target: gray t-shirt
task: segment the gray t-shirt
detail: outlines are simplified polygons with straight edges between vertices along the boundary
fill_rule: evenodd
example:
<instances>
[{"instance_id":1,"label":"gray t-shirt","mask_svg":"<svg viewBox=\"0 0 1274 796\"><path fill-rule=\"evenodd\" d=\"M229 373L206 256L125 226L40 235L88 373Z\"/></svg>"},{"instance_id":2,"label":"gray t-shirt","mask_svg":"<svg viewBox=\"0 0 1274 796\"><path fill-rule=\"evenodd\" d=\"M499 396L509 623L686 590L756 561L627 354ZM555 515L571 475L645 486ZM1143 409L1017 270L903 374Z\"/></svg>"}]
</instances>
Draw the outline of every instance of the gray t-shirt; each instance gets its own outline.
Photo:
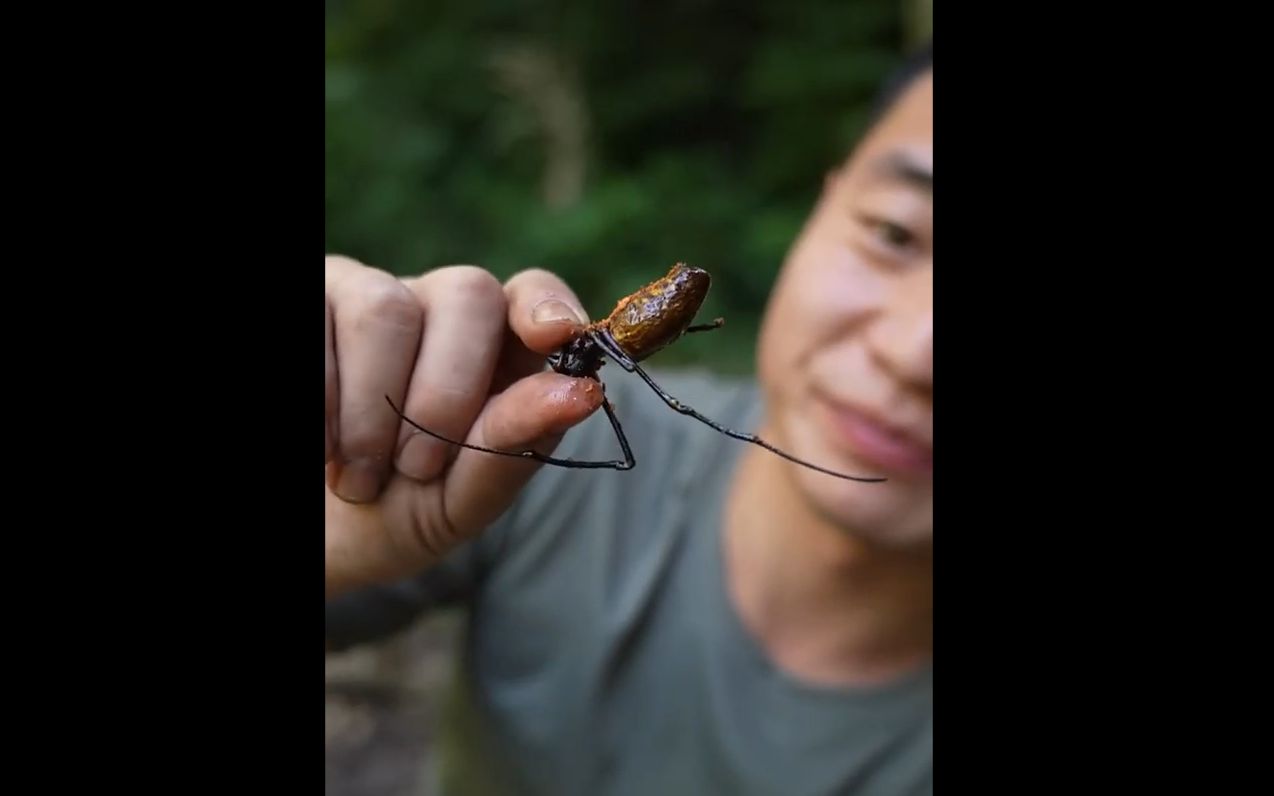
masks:
<instances>
[{"instance_id":1,"label":"gray t-shirt","mask_svg":"<svg viewBox=\"0 0 1274 796\"><path fill-rule=\"evenodd\" d=\"M419 578L331 601L327 608L327 641L337 648L385 636L432 607L463 602L470 607L459 682L443 718L444 792L450 794L665 795L694 794L853 794L891 796L932 793L932 677L929 669L883 688L830 688L803 684L776 668L741 623L727 594L721 556L722 503L733 466L746 446L670 409L636 377L614 368L607 387L638 463L630 472L543 467L498 524ZM751 429L760 415L755 386L697 373L649 373L672 395L730 428ZM623 458L601 411L567 434L555 455L593 459Z\"/></svg>"}]
</instances>

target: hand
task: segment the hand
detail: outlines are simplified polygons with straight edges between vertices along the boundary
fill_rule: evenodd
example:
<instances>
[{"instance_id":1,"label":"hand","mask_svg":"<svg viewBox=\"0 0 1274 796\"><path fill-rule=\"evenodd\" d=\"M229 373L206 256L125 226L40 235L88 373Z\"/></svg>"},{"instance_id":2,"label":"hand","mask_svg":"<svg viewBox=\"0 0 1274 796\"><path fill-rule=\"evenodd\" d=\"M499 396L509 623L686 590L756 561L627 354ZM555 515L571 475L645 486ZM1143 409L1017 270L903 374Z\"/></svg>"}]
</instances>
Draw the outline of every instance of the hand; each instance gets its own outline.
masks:
<instances>
[{"instance_id":1,"label":"hand","mask_svg":"<svg viewBox=\"0 0 1274 796\"><path fill-rule=\"evenodd\" d=\"M541 270L523 271L503 285L487 271L471 266L445 267L406 281L344 257L326 257L325 535L327 595L358 586L403 577L430 565L456 546L479 533L503 513L540 465L536 462L461 449L417 431L395 414L386 397L417 423L451 439L502 450L552 452L566 430L588 417L601 405L603 394L598 383L543 371L544 356L566 341L587 318L573 292L556 276Z\"/></svg>"}]
</instances>

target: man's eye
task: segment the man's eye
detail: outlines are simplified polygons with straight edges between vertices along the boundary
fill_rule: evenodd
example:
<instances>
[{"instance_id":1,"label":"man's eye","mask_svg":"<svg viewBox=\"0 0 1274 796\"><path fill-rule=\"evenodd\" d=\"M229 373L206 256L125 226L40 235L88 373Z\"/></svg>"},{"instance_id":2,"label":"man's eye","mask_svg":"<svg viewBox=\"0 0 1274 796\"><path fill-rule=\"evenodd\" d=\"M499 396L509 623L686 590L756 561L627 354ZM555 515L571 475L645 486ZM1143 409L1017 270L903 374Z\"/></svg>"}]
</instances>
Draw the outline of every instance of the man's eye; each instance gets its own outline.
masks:
<instances>
[{"instance_id":1,"label":"man's eye","mask_svg":"<svg viewBox=\"0 0 1274 796\"><path fill-rule=\"evenodd\" d=\"M886 245L892 248L904 248L915 242L916 236L905 227L887 220L875 218L868 218L863 220L874 236Z\"/></svg>"}]
</instances>

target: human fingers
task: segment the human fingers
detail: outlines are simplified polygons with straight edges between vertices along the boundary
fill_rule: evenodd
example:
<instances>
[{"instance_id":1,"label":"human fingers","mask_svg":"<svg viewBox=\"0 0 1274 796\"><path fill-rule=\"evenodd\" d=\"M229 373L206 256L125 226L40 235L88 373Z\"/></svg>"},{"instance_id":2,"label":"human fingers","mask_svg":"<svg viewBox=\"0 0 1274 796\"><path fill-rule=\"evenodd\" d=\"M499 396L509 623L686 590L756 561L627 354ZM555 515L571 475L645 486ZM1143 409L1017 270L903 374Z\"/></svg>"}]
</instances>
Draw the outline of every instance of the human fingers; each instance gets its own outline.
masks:
<instances>
[{"instance_id":1,"label":"human fingers","mask_svg":"<svg viewBox=\"0 0 1274 796\"><path fill-rule=\"evenodd\" d=\"M433 271L407 283L425 312L423 338L402 409L408 418L450 439L463 439L488 398L493 373L504 342L506 318L505 294L499 281L487 271L473 266L452 266ZM423 481L436 477L446 465L448 449L445 442L415 431L406 421L400 425L396 467L403 475ZM389 411L382 400L381 411Z\"/></svg>"},{"instance_id":2,"label":"human fingers","mask_svg":"<svg viewBox=\"0 0 1274 796\"><path fill-rule=\"evenodd\" d=\"M592 379L574 378L551 372L543 372L522 379L489 401L465 440L467 444L514 453L530 449L549 456L566 431L587 418L600 407L604 396L602 386ZM446 508L448 523L462 538L484 529L501 515L519 491L543 464L532 459L461 449L445 478L443 504Z\"/></svg>"},{"instance_id":3,"label":"human fingers","mask_svg":"<svg viewBox=\"0 0 1274 796\"><path fill-rule=\"evenodd\" d=\"M326 279L328 300L332 309L334 350L339 391L339 407L335 419L335 453L330 475L333 492L346 501L365 502L376 498L390 472L399 429L398 418L386 411L385 396L401 404L405 395L418 350L424 313L414 293L393 275L346 258L328 258Z\"/></svg>"},{"instance_id":4,"label":"human fingers","mask_svg":"<svg viewBox=\"0 0 1274 796\"><path fill-rule=\"evenodd\" d=\"M508 325L530 351L546 355L570 340L588 321L588 317L575 293L562 279L544 269L529 269L518 273L506 282L505 291L508 308Z\"/></svg>"}]
</instances>

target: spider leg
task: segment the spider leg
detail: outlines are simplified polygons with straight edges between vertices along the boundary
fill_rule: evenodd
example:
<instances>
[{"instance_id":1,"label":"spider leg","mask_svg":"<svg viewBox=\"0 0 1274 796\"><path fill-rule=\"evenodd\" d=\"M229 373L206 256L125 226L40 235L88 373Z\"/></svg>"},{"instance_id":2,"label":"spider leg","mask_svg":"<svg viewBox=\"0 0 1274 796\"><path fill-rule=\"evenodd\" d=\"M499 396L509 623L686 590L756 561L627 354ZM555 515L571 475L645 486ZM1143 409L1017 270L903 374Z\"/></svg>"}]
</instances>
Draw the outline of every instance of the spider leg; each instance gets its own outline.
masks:
<instances>
[{"instance_id":1,"label":"spider leg","mask_svg":"<svg viewBox=\"0 0 1274 796\"><path fill-rule=\"evenodd\" d=\"M710 323L691 326L687 328L683 334L688 334L692 333L709 331L721 328L724 324L724 318L718 318Z\"/></svg>"},{"instance_id":2,"label":"spider leg","mask_svg":"<svg viewBox=\"0 0 1274 796\"><path fill-rule=\"evenodd\" d=\"M619 346L607 332L591 332L590 337L603 351L607 356L629 372L635 372L636 364Z\"/></svg>"},{"instance_id":3,"label":"spider leg","mask_svg":"<svg viewBox=\"0 0 1274 796\"><path fill-rule=\"evenodd\" d=\"M808 468L839 478L855 481L873 483L886 481L886 478L869 478L850 476L826 469L799 459L777 448L754 435L730 429L710 419L676 399L664 390L605 333L594 333L593 338L606 354L627 371L637 373L666 404L679 413L689 416L732 438L757 445L783 458Z\"/></svg>"},{"instance_id":4,"label":"spider leg","mask_svg":"<svg viewBox=\"0 0 1274 796\"><path fill-rule=\"evenodd\" d=\"M626 462L614 464L625 466L616 466L615 469L622 470L627 470L632 469L635 465L635 460L628 442L618 419L609 400L603 397L603 410L604 410L621 446Z\"/></svg>"},{"instance_id":5,"label":"spider leg","mask_svg":"<svg viewBox=\"0 0 1274 796\"><path fill-rule=\"evenodd\" d=\"M428 429L413 421L397 408L389 396L384 396L397 416L419 431L450 444L463 448L491 454L530 459L547 464L568 468L629 470L635 466L635 461L618 421L608 400L603 397L603 407L618 437L625 456L625 461L585 461L557 458L531 450L517 451L506 451L483 447L453 440Z\"/></svg>"}]
</instances>

